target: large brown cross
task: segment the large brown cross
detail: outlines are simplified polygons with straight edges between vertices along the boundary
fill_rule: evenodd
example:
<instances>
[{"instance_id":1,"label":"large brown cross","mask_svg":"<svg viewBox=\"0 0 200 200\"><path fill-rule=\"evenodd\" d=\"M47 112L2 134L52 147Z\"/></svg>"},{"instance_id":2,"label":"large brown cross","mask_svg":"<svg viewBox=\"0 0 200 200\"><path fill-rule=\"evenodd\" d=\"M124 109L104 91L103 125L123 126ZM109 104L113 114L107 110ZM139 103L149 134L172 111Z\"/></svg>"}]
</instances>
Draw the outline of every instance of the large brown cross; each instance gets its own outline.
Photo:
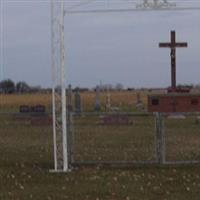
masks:
<instances>
[{"instance_id":1,"label":"large brown cross","mask_svg":"<svg viewBox=\"0 0 200 200\"><path fill-rule=\"evenodd\" d=\"M162 48L171 48L171 55L170 53L171 57L171 86L172 92L176 92L176 48L179 47L187 47L188 45L187 43L183 42L178 42L177 44L176 39L176 35L175 31L171 31L171 43L159 43L159 47Z\"/></svg>"}]
</instances>

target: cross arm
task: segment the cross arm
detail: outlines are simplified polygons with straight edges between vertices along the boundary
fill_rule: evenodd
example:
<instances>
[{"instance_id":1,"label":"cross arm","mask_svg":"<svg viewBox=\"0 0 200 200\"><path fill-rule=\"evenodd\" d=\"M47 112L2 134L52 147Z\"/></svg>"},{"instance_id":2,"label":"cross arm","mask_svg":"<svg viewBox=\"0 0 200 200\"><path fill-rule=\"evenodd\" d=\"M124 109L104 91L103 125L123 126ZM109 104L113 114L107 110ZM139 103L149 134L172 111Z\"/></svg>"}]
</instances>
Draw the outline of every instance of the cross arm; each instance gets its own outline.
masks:
<instances>
[{"instance_id":1,"label":"cross arm","mask_svg":"<svg viewBox=\"0 0 200 200\"><path fill-rule=\"evenodd\" d=\"M178 43L174 44L168 43L159 43L159 47L162 48L176 48L176 47L178 48L181 47L179 48L184 47L188 47L188 43Z\"/></svg>"},{"instance_id":2,"label":"cross arm","mask_svg":"<svg viewBox=\"0 0 200 200\"><path fill-rule=\"evenodd\" d=\"M188 43L176 43L176 47L188 47Z\"/></svg>"},{"instance_id":3,"label":"cross arm","mask_svg":"<svg viewBox=\"0 0 200 200\"><path fill-rule=\"evenodd\" d=\"M159 43L159 47L162 48L168 48L166 47L171 48L171 43Z\"/></svg>"}]
</instances>

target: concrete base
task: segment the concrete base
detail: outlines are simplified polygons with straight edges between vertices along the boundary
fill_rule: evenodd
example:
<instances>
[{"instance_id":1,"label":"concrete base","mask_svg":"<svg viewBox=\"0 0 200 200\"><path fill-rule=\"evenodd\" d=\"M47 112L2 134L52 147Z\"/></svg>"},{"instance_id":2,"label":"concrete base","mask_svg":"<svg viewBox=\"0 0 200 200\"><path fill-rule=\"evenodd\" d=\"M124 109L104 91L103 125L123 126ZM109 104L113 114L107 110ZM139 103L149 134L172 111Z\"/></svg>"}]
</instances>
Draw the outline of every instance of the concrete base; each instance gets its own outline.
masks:
<instances>
[{"instance_id":1,"label":"concrete base","mask_svg":"<svg viewBox=\"0 0 200 200\"><path fill-rule=\"evenodd\" d=\"M61 170L57 170L53 169L54 170L49 170L50 173L68 173L72 171L73 170L69 169L66 171Z\"/></svg>"}]
</instances>

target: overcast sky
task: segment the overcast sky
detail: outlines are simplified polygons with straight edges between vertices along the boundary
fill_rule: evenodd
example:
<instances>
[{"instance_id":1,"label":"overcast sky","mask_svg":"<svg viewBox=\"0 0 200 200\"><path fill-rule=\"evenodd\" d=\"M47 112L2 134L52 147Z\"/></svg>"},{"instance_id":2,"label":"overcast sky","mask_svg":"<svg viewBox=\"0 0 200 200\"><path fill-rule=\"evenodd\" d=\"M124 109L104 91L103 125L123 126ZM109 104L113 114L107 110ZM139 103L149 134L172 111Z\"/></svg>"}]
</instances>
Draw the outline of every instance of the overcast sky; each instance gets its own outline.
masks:
<instances>
[{"instance_id":1,"label":"overcast sky","mask_svg":"<svg viewBox=\"0 0 200 200\"><path fill-rule=\"evenodd\" d=\"M158 42L168 42L170 38L170 30L176 30L178 42L188 42L189 48L177 49L177 83L200 83L199 75L200 71L200 10L194 11L180 11L134 12L79 14L67 15L65 19L66 71L67 69L67 84L70 83L74 86L91 87L97 85L101 81L106 84L112 84L121 83L126 86L135 87L166 87L170 85L170 53L169 49L158 49ZM1 17L1 39L3 34L3 44L1 43L1 47L3 47L3 61L1 60L1 64L3 67L3 75L1 72L1 79L10 78L16 81L23 80L33 85L51 86L51 54L50 23L50 2L38 0L32 1L3 0L3 18Z\"/></svg>"}]
</instances>

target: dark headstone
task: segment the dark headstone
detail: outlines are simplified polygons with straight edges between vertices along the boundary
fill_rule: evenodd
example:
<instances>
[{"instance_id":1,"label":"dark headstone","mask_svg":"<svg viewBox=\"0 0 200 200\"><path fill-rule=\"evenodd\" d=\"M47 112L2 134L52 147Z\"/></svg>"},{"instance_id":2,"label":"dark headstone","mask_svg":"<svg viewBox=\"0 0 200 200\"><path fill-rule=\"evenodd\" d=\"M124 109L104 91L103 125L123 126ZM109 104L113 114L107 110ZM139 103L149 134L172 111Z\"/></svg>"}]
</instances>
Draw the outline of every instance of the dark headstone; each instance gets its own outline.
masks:
<instances>
[{"instance_id":1,"label":"dark headstone","mask_svg":"<svg viewBox=\"0 0 200 200\"><path fill-rule=\"evenodd\" d=\"M73 110L72 101L72 89L71 85L68 86L67 95L67 110L70 112L74 111Z\"/></svg>"},{"instance_id":2,"label":"dark headstone","mask_svg":"<svg viewBox=\"0 0 200 200\"><path fill-rule=\"evenodd\" d=\"M100 96L100 88L98 85L96 88L96 93L95 106L95 111L100 111L101 109Z\"/></svg>"},{"instance_id":3,"label":"dark headstone","mask_svg":"<svg viewBox=\"0 0 200 200\"><path fill-rule=\"evenodd\" d=\"M136 110L139 111L139 112L144 110L144 107L143 102L142 102L140 93L138 92L136 95Z\"/></svg>"},{"instance_id":4,"label":"dark headstone","mask_svg":"<svg viewBox=\"0 0 200 200\"><path fill-rule=\"evenodd\" d=\"M22 113L45 113L46 109L47 108L43 105L30 106L26 105L21 105L19 108L19 112Z\"/></svg>"},{"instance_id":5,"label":"dark headstone","mask_svg":"<svg viewBox=\"0 0 200 200\"><path fill-rule=\"evenodd\" d=\"M139 91L136 95L136 105L142 103L140 94Z\"/></svg>"},{"instance_id":6,"label":"dark headstone","mask_svg":"<svg viewBox=\"0 0 200 200\"><path fill-rule=\"evenodd\" d=\"M106 100L106 107L105 107L107 112L109 112L111 109L111 99L110 101L111 97L110 99L110 93L109 89L107 89Z\"/></svg>"},{"instance_id":7,"label":"dark headstone","mask_svg":"<svg viewBox=\"0 0 200 200\"><path fill-rule=\"evenodd\" d=\"M75 112L77 113L81 113L81 109L82 111L81 106L81 98L80 93L78 88L75 93Z\"/></svg>"},{"instance_id":8,"label":"dark headstone","mask_svg":"<svg viewBox=\"0 0 200 200\"><path fill-rule=\"evenodd\" d=\"M38 113L45 113L46 109L44 105L37 105L33 107L33 112Z\"/></svg>"},{"instance_id":9,"label":"dark headstone","mask_svg":"<svg viewBox=\"0 0 200 200\"><path fill-rule=\"evenodd\" d=\"M22 113L29 113L30 111L30 107L27 105L21 105L19 108L19 112Z\"/></svg>"}]
</instances>

